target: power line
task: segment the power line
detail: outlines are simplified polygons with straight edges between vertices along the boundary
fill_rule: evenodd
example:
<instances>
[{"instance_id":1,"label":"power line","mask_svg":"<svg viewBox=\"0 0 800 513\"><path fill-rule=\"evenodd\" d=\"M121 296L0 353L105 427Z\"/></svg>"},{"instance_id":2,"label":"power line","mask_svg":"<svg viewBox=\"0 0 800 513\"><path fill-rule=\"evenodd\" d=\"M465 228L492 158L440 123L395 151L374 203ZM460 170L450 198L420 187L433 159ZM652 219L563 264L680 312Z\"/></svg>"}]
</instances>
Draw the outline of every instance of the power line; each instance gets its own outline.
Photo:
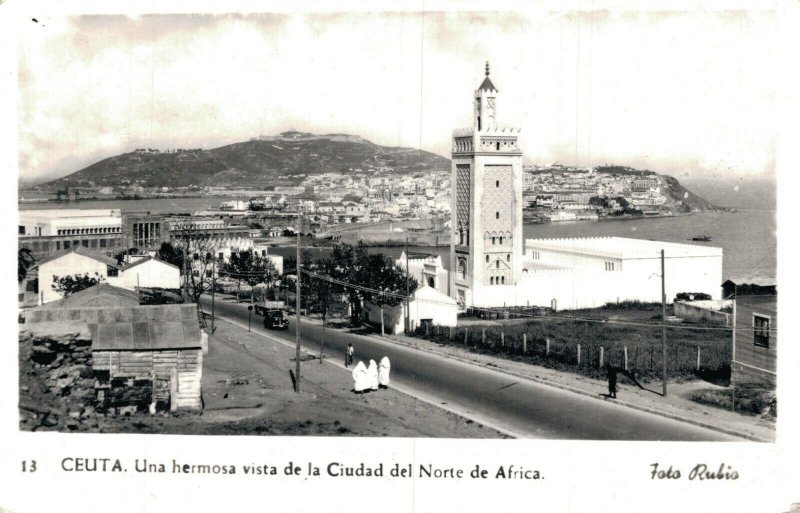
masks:
<instances>
[{"instance_id":1,"label":"power line","mask_svg":"<svg viewBox=\"0 0 800 513\"><path fill-rule=\"evenodd\" d=\"M625 321L610 319L596 319L579 317L551 315L542 316L519 313L518 317L534 319L559 320L620 325L651 328L658 328L666 326L668 328L707 331L740 331L749 332L751 329L743 328L739 329L724 327L696 326L684 326L665 323L647 323L631 321ZM404 300L407 296L405 295L354 284L301 269L301 272L309 276L345 287ZM452 303L424 298L417 298L416 300L424 303L444 305L450 305ZM494 312L491 308L471 307L472 310L487 312ZM773 333L777 333L777 328L767 330Z\"/></svg>"}]
</instances>

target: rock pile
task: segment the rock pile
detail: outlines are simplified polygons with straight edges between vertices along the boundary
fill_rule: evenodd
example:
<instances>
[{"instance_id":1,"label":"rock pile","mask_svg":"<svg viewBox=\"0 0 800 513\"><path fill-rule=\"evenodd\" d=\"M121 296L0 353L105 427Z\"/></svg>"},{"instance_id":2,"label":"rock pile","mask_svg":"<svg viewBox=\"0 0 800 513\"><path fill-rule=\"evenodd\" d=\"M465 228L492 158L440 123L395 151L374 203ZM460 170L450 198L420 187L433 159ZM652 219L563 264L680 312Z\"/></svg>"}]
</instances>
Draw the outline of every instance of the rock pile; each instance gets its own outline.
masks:
<instances>
[{"instance_id":1,"label":"rock pile","mask_svg":"<svg viewBox=\"0 0 800 513\"><path fill-rule=\"evenodd\" d=\"M58 430L62 431L97 428L98 424L95 415L95 395L91 348L91 335L85 322L40 323L19 332L20 405L20 430Z\"/></svg>"}]
</instances>

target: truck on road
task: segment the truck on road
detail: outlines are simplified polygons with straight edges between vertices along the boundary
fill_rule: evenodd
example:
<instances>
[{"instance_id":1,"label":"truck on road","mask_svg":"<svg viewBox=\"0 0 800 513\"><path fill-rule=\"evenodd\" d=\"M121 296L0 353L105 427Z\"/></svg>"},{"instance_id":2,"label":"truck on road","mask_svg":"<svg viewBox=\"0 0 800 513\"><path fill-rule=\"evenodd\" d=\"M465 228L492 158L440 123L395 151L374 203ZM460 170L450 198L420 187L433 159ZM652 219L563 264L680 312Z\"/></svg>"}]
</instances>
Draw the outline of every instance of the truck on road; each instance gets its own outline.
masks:
<instances>
[{"instance_id":1,"label":"truck on road","mask_svg":"<svg viewBox=\"0 0 800 513\"><path fill-rule=\"evenodd\" d=\"M281 310L285 309L285 305L284 301L273 301L265 300L260 303L255 305L255 310L256 314L261 315L265 315L267 312L275 310Z\"/></svg>"}]
</instances>

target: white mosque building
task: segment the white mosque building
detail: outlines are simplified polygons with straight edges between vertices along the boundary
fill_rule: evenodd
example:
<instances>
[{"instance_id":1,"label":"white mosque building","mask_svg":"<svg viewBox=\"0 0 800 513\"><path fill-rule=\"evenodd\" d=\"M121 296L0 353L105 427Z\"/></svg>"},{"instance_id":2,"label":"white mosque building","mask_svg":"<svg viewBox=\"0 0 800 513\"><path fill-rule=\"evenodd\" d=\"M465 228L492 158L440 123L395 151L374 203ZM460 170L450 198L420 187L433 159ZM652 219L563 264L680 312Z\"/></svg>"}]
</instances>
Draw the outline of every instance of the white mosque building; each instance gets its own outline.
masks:
<instances>
[{"instance_id":1,"label":"white mosque building","mask_svg":"<svg viewBox=\"0 0 800 513\"><path fill-rule=\"evenodd\" d=\"M453 236L451 242L448 294L463 307L546 306L561 309L587 308L624 300L661 301L661 255L664 251L666 301L671 302L678 292L703 292L720 299L722 278L722 248L617 237L523 240L522 189L522 151L519 143L520 129L500 126L497 120L498 90L489 77L489 66L487 62L484 80L474 94L473 127L454 130L452 147L451 202Z\"/></svg>"}]
</instances>

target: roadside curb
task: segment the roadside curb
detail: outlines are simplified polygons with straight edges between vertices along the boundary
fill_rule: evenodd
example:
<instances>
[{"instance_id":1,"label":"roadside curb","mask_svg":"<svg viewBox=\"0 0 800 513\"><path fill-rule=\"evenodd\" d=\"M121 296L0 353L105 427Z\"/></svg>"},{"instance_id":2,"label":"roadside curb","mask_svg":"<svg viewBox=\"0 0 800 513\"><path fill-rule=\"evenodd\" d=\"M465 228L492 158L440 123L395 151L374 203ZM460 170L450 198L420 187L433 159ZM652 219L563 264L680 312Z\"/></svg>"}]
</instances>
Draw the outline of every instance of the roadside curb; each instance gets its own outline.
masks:
<instances>
[{"instance_id":1,"label":"roadside curb","mask_svg":"<svg viewBox=\"0 0 800 513\"><path fill-rule=\"evenodd\" d=\"M377 340L390 341L411 348L479 367L493 370L541 384L561 389L585 396L596 400L605 402L608 400L599 398L596 394L582 389L544 379L538 378L495 365L485 364L454 355L435 351L399 340L391 336L385 337L370 334L361 336L367 336ZM763 443L773 443L773 440L765 439L758 436L711 424L661 410L625 401L616 400L612 403L622 406L682 422L751 441ZM314 319L309 322L319 322Z\"/></svg>"}]
</instances>

